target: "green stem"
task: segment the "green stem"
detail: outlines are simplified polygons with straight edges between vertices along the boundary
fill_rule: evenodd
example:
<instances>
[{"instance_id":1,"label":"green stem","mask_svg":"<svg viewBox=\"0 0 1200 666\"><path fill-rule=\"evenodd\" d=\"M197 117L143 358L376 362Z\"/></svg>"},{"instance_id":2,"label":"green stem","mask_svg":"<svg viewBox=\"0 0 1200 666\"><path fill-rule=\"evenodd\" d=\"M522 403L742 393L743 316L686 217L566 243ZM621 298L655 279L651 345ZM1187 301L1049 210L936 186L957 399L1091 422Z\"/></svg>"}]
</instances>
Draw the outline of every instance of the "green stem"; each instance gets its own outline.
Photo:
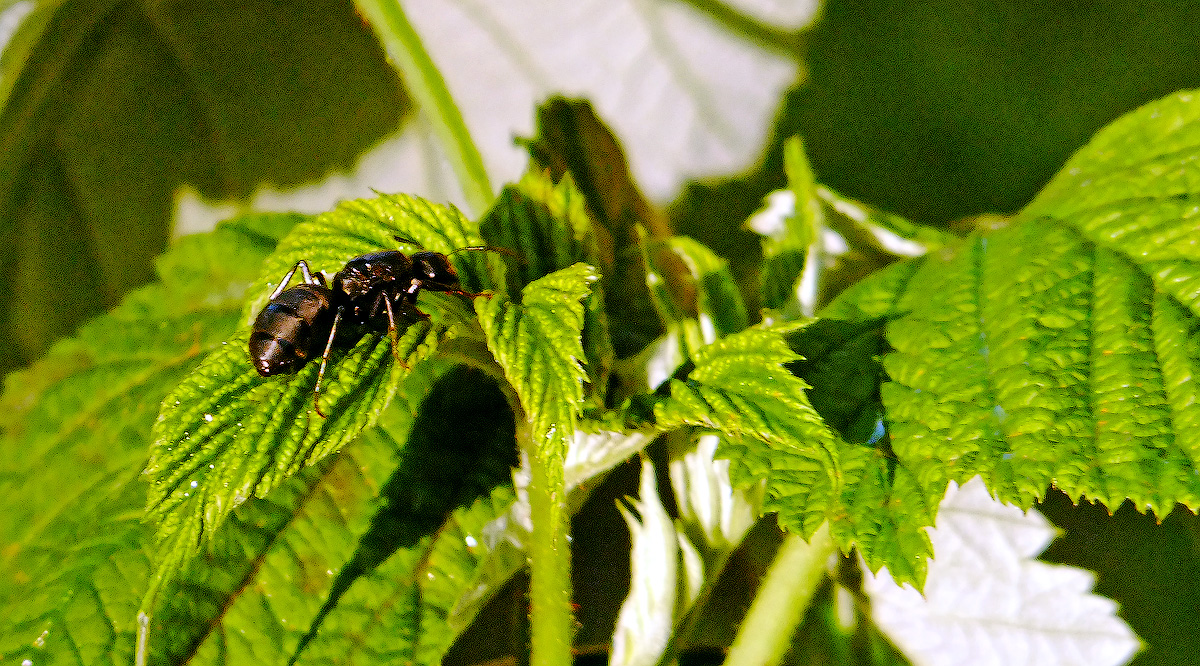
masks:
<instances>
[{"instance_id":1,"label":"green stem","mask_svg":"<svg viewBox=\"0 0 1200 666\"><path fill-rule=\"evenodd\" d=\"M763 47L769 48L788 56L796 57L805 44L805 31L807 26L801 28L799 32L788 31L759 20L748 13L739 11L735 5L716 0L684 0L685 3L707 14L731 32L737 34Z\"/></svg>"},{"instance_id":2,"label":"green stem","mask_svg":"<svg viewBox=\"0 0 1200 666\"><path fill-rule=\"evenodd\" d=\"M561 464L554 468L554 458L547 462L534 450L529 457L531 477L528 489L532 526L529 548L531 575L530 588L531 636L531 666L558 666L572 663L572 631L573 621L571 612L570 547L568 542L569 524L564 500L565 494L563 471Z\"/></svg>"},{"instance_id":3,"label":"green stem","mask_svg":"<svg viewBox=\"0 0 1200 666\"><path fill-rule=\"evenodd\" d=\"M415 98L420 108L431 120L435 131L452 164L468 203L479 215L491 205L494 195L480 153L471 138L467 127L440 73L422 44L419 36L407 18L398 0L356 0L356 5L362 16L366 17L402 75L407 89Z\"/></svg>"},{"instance_id":4,"label":"green stem","mask_svg":"<svg viewBox=\"0 0 1200 666\"><path fill-rule=\"evenodd\" d=\"M800 623L816 589L824 578L829 557L835 549L826 523L819 528L808 544L799 535L789 535L782 544L763 580L728 655L725 666L771 666L780 662L788 650L793 634Z\"/></svg>"}]
</instances>

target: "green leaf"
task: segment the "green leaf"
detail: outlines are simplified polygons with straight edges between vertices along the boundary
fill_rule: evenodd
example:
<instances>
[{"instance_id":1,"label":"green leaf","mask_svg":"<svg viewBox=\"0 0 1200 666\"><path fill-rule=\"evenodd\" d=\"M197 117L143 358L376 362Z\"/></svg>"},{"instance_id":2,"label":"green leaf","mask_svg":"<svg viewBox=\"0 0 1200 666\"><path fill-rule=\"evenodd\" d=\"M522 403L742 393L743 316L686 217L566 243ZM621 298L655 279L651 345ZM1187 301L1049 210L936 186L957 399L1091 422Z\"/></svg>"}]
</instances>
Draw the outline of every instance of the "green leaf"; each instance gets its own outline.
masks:
<instances>
[{"instance_id":1,"label":"green leaf","mask_svg":"<svg viewBox=\"0 0 1200 666\"><path fill-rule=\"evenodd\" d=\"M255 570L226 601L227 612L187 623L176 617L177 626L211 625L212 632L196 650L192 663L241 663L252 658L281 663L324 663L365 658L382 650L424 663L436 663L502 581L521 565L523 558L508 542L489 538L487 523L503 516L514 499L507 482L514 455L512 414L496 383L475 370L435 361L408 376L381 429L372 429L337 457L312 469L332 468L306 498L279 511L291 520L263 543ZM194 560L179 583L192 590L224 569L224 563L207 557ZM285 489L309 474L308 470L262 500L249 501L218 532L218 539L247 522L240 519L246 507L290 496ZM191 573L206 567L215 571L207 577Z\"/></svg>"},{"instance_id":2,"label":"green leaf","mask_svg":"<svg viewBox=\"0 0 1200 666\"><path fill-rule=\"evenodd\" d=\"M566 507L565 463L567 448L574 437L587 374L580 364L584 357L581 336L584 324L584 300L598 276L590 265L579 263L534 281L521 290L521 303L512 302L503 294L475 303L491 352L515 390L526 421L518 441L529 448L529 512L532 528L530 546L531 664L555 664L569 658L571 638L569 548L567 537L570 522Z\"/></svg>"},{"instance_id":3,"label":"green leaf","mask_svg":"<svg viewBox=\"0 0 1200 666\"><path fill-rule=\"evenodd\" d=\"M669 337L660 341L659 358L670 364L674 359L667 359L663 354L674 349L662 350L661 345L677 345L684 361L697 349L719 338L744 329L748 324L748 316L735 282L725 261L704 245L690 238L677 236L662 241L660 251L654 252L643 244L643 256L649 271L647 281L650 286L650 294L661 317L668 327ZM685 272L676 276L676 286L686 283L686 300L681 300L678 288L671 288L668 282L670 267L668 263L680 262Z\"/></svg>"},{"instance_id":4,"label":"green leaf","mask_svg":"<svg viewBox=\"0 0 1200 666\"><path fill-rule=\"evenodd\" d=\"M545 174L527 173L518 183L505 186L496 202L480 222L480 230L490 247L506 248L523 258L513 271L518 282L516 291L533 281L579 262L593 263L597 260L597 251L585 200L569 177L556 184Z\"/></svg>"},{"instance_id":5,"label":"green leaf","mask_svg":"<svg viewBox=\"0 0 1200 666\"><path fill-rule=\"evenodd\" d=\"M513 294L535 280L580 262L595 266L600 264L591 221L587 213L585 201L568 176L556 185L544 174L528 173L516 184L505 186L496 202L480 222L480 230L490 247L508 249L521 257L521 262L512 262L518 284L508 289ZM614 355L605 305L608 294L597 284L585 300L583 340L590 383L600 392L608 386L607 377Z\"/></svg>"},{"instance_id":6,"label":"green leaf","mask_svg":"<svg viewBox=\"0 0 1200 666\"><path fill-rule=\"evenodd\" d=\"M511 486L511 468L517 462L513 414L496 380L473 368L459 366L444 373L434 385L427 377L405 386L420 390L421 401L409 400L406 429L390 423L386 434L400 441L398 464L381 492L382 501L351 562L343 569L325 606L330 612L310 629L311 642L303 649L299 663L365 659L381 647L421 663L439 663L452 643L502 584L526 562L523 552L503 536L506 515L515 498Z\"/></svg>"},{"instance_id":7,"label":"green leaf","mask_svg":"<svg viewBox=\"0 0 1200 666\"><path fill-rule=\"evenodd\" d=\"M716 337L723 337L745 329L748 324L748 316L736 284L726 261L702 244L690 238L678 236L667 239L666 244L674 254L680 258L695 283L697 301L695 307L702 329L713 329L705 337L710 340Z\"/></svg>"},{"instance_id":8,"label":"green leaf","mask_svg":"<svg viewBox=\"0 0 1200 666\"><path fill-rule=\"evenodd\" d=\"M402 357L409 366L431 355L441 340L460 332L471 318L462 298L443 294L422 294L420 305L432 318L409 326L398 339L395 351L388 337L367 333L352 349L331 359L321 397L324 419L314 409L313 391L320 363L313 362L293 376L260 378L250 365L246 349L249 327L244 327L167 396L154 432L155 443L147 472L152 482L149 511L158 522L161 558L155 585L161 585L199 550L232 509L251 497L261 497L303 468L339 449L374 423L395 392L408 368L393 359ZM430 204L420 199L400 195L348 202L298 227L263 265L269 276L279 276L304 257L314 269L338 270L351 257L397 245L394 235L415 241L428 250L447 253L458 247L480 245L481 239L457 210ZM485 274L483 253L453 255L465 288L472 289L492 282ZM250 301L245 322L265 303L272 285L268 283L263 296Z\"/></svg>"},{"instance_id":9,"label":"green leaf","mask_svg":"<svg viewBox=\"0 0 1200 666\"><path fill-rule=\"evenodd\" d=\"M294 185L351 165L359 154L398 126L406 107L399 81L370 33L348 4L282 5L261 0L202 8L189 5L72 0L38 3L12 40L0 77L0 228L4 229L2 260L11 276L2 306L10 314L0 340L0 368L6 369L39 356L53 340L72 332L78 323L116 304L124 292L153 278L151 259L166 248L176 191L187 185L209 198L250 196L260 184Z\"/></svg>"},{"instance_id":10,"label":"green leaf","mask_svg":"<svg viewBox=\"0 0 1200 666\"><path fill-rule=\"evenodd\" d=\"M1195 507L1198 491L1190 440L1190 384L1173 382L1164 374L1192 364L1194 317L1167 294L1155 293L1150 277L1140 273L1128 259L1089 244L1066 227L1035 220L974 240L954 254L930 260L914 275L900 307L910 312L889 326L888 339L897 350L884 364L894 383L883 387L897 454L931 492L940 494L947 480L964 482L979 473L998 498L1026 507L1053 483L1073 497L1088 496L1115 508L1128 496L1140 507L1165 512L1178 501Z\"/></svg>"},{"instance_id":11,"label":"green leaf","mask_svg":"<svg viewBox=\"0 0 1200 666\"><path fill-rule=\"evenodd\" d=\"M263 258L302 216L294 215L247 216L219 225L213 233L183 238L157 262L162 281L132 292L119 307L81 327L78 336L58 342L46 357L27 370L8 376L0 413L1 490L11 500L0 514L0 542L7 545L0 556L5 574L0 579L0 653L11 659L129 663L132 657L136 610L150 567L144 546L148 539L142 517L146 488L141 477L149 434L163 397L206 353L219 347L237 325L237 312Z\"/></svg>"},{"instance_id":12,"label":"green leaf","mask_svg":"<svg viewBox=\"0 0 1200 666\"><path fill-rule=\"evenodd\" d=\"M547 460L556 461L560 475L568 444L574 435L576 419L583 399L587 376L581 364L584 355L580 340L584 316L582 301L597 278L595 270L586 264L579 263L533 281L521 291L521 302L512 302L502 295L476 300L476 307L489 347L515 389L528 418L537 452Z\"/></svg>"},{"instance_id":13,"label":"green leaf","mask_svg":"<svg viewBox=\"0 0 1200 666\"><path fill-rule=\"evenodd\" d=\"M1195 91L1187 91L1153 102L1113 122L1070 159L1064 167L1022 214L1021 219L1048 218L1048 226L1065 226L1085 241L1125 258L1153 283L1156 292L1160 292L1194 313L1200 312L1200 244L1196 237L1198 213L1195 205L1200 193L1192 180L1197 171L1194 161L1200 150L1200 102Z\"/></svg>"},{"instance_id":14,"label":"green leaf","mask_svg":"<svg viewBox=\"0 0 1200 666\"><path fill-rule=\"evenodd\" d=\"M816 197L816 186L811 167L805 156L802 142L799 137L793 137L784 144L784 169L788 179L788 189L793 195L793 214L783 216L782 227L764 235L762 242L763 260L761 269L760 288L763 308L777 310L795 302L796 284L803 271L808 250L819 237L819 230L823 225L823 213L820 200Z\"/></svg>"},{"instance_id":15,"label":"green leaf","mask_svg":"<svg viewBox=\"0 0 1200 666\"><path fill-rule=\"evenodd\" d=\"M891 319L901 315L898 305L912 277L924 262L924 258L891 264L844 291L818 314L823 318L856 322L883 317Z\"/></svg>"},{"instance_id":16,"label":"green leaf","mask_svg":"<svg viewBox=\"0 0 1200 666\"><path fill-rule=\"evenodd\" d=\"M654 416L660 427L696 426L720 431L727 438L720 455L733 461L731 475L738 486L765 479L767 496L763 509L778 512L781 525L809 537L826 520L843 482L836 438L813 409L804 393L809 385L787 371L783 365L799 357L789 349L780 330L753 328L717 341L696 351L693 358L695 366L685 380L671 379L668 397L654 405Z\"/></svg>"},{"instance_id":17,"label":"green leaf","mask_svg":"<svg viewBox=\"0 0 1200 666\"><path fill-rule=\"evenodd\" d=\"M223 642L232 656L264 655L274 650L273 660L282 663L296 651L308 626L318 614L339 575L347 569L379 503L378 495L396 458L395 442L365 437L340 454L287 479L266 498L254 498L240 505L212 536L203 557L192 560L166 587L150 614L148 663L212 663ZM153 581L154 568L147 566L140 572L140 582Z\"/></svg>"},{"instance_id":18,"label":"green leaf","mask_svg":"<svg viewBox=\"0 0 1200 666\"><path fill-rule=\"evenodd\" d=\"M497 587L524 561L506 540L489 537L484 522L503 516L512 500L509 469L515 460L512 414L497 383L476 370L439 361L423 364L407 376L381 428L372 429L340 453L286 481L264 499L252 499L238 508L217 532L204 558L196 558L170 586L154 616L150 637L152 662L239 663L253 658L278 663L351 659L385 645L394 653L430 655L421 663L434 663Z\"/></svg>"},{"instance_id":19,"label":"green leaf","mask_svg":"<svg viewBox=\"0 0 1200 666\"><path fill-rule=\"evenodd\" d=\"M878 359L890 349L884 341L884 317L855 321L847 321L825 318L819 319L788 336L789 346L802 358L789 364L787 368L813 387L807 393L812 405L825 421L847 441L864 444L883 437L883 408L879 398L879 387L884 376Z\"/></svg>"},{"instance_id":20,"label":"green leaf","mask_svg":"<svg viewBox=\"0 0 1200 666\"><path fill-rule=\"evenodd\" d=\"M923 491L906 468L896 464L884 418L880 389L884 376L879 359L889 349L884 341L884 318L859 321L821 319L789 336L789 345L804 358L788 365L789 369L814 387L807 394L814 407L824 420L838 432L844 478L835 513L840 519L832 524L831 534L844 553L855 546L873 572L886 565L900 579L923 584L927 560L933 553L925 528L931 524L938 504L927 502Z\"/></svg>"},{"instance_id":21,"label":"green leaf","mask_svg":"<svg viewBox=\"0 0 1200 666\"><path fill-rule=\"evenodd\" d=\"M882 386L899 484L902 470L916 489L907 508L916 520L936 505L950 479L962 483L979 474L997 498L1028 508L1052 484L1075 498L1093 498L1114 509L1127 499L1163 517L1178 502L1194 509L1200 505L1200 440L1195 433L1200 414L1193 378L1200 369L1200 251L1195 241L1194 192L1189 190L1200 154L1200 103L1183 93L1134 112L1100 133L1010 226L979 231L962 244L895 267L848 292L829 309L840 316L888 316L887 340L895 350L883 363L891 382Z\"/></svg>"},{"instance_id":22,"label":"green leaf","mask_svg":"<svg viewBox=\"0 0 1200 666\"><path fill-rule=\"evenodd\" d=\"M424 664L440 663L454 641L467 627L503 582L525 565L525 555L510 542L493 538L496 526L509 520L507 513L515 500L511 488L500 487L467 507L459 509L432 534L425 537L415 546L401 549L347 591L295 663L301 664L355 661L374 662L382 655L403 661Z\"/></svg>"}]
</instances>

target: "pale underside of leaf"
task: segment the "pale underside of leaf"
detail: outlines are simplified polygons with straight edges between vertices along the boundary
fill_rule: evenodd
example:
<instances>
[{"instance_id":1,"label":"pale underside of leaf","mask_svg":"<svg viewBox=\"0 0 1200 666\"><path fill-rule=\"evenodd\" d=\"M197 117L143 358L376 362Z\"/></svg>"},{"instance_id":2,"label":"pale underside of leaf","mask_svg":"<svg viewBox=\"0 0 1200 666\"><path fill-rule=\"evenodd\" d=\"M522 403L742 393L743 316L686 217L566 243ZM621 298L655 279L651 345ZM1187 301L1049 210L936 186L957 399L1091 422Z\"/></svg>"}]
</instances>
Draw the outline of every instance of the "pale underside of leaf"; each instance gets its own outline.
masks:
<instances>
[{"instance_id":1,"label":"pale underside of leaf","mask_svg":"<svg viewBox=\"0 0 1200 666\"><path fill-rule=\"evenodd\" d=\"M558 4L516 0L487 3L465 0L453 3L413 2L405 7L459 104L495 181L514 180L525 165L525 154L512 146L511 137L532 135L532 109L543 97L560 92L589 97L627 144L636 179L655 199L670 196L684 177L726 173L744 166L755 156L778 98L797 73L793 62L744 41L691 8L682 5L629 1Z\"/></svg>"},{"instance_id":2,"label":"pale underside of leaf","mask_svg":"<svg viewBox=\"0 0 1200 666\"><path fill-rule=\"evenodd\" d=\"M938 513L937 528L930 531L936 553L922 595L910 587L899 587L887 572L864 579L864 590L871 595L873 618L917 666L988 665L1023 664L1045 666L1076 664L1104 666L1123 664L1139 649L1139 640L1116 614L1116 603L1091 593L1095 577L1085 570L1042 563L1035 558L1054 538L1055 530L1039 513L1023 511L992 499L983 484L976 478L961 488L951 485Z\"/></svg>"},{"instance_id":3,"label":"pale underside of leaf","mask_svg":"<svg viewBox=\"0 0 1200 666\"><path fill-rule=\"evenodd\" d=\"M639 488L639 499L632 501L630 507L618 506L631 534L631 581L630 592L623 603L617 619L610 662L610 666L650 666L658 662L671 636L681 589L680 562L680 539L672 520L661 503L655 481L653 465L649 460L643 460Z\"/></svg>"},{"instance_id":4,"label":"pale underside of leaf","mask_svg":"<svg viewBox=\"0 0 1200 666\"><path fill-rule=\"evenodd\" d=\"M646 2L639 0L566 6L519 0L499 4L466 0L456 3L409 2L405 7L464 114L494 182L515 181L526 166L526 151L513 145L512 137L533 135L535 107L553 93L589 98L625 142L637 180L656 200L668 199L686 178L725 174L744 168L756 157L783 90L798 76L795 60L765 49L685 4ZM286 190L263 186L253 197L254 209L323 212L345 198L368 197L378 191L410 191L435 201L463 202L462 192L428 121L418 109L401 134L388 138L362 156L352 172L332 175L317 184ZM740 3L739 11L785 34L801 28L813 15L814 3L756 1ZM223 213L189 199L176 213L179 230L207 230Z\"/></svg>"}]
</instances>

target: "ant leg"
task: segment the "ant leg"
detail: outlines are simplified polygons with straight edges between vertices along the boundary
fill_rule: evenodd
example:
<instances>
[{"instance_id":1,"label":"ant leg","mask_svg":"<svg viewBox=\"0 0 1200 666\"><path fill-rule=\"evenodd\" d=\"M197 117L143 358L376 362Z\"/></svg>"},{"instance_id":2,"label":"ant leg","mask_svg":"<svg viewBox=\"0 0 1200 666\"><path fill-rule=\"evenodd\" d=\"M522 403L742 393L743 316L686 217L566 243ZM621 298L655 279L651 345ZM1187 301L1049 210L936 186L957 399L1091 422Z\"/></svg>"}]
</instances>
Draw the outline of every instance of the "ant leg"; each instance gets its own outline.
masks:
<instances>
[{"instance_id":1,"label":"ant leg","mask_svg":"<svg viewBox=\"0 0 1200 666\"><path fill-rule=\"evenodd\" d=\"M392 235L394 239L401 243L405 243L413 245L419 248L423 248L422 244L419 243L411 239L396 235Z\"/></svg>"},{"instance_id":2,"label":"ant leg","mask_svg":"<svg viewBox=\"0 0 1200 666\"><path fill-rule=\"evenodd\" d=\"M318 371L318 375L313 393L314 407L316 411L323 419L327 416L320 410L319 401L321 392L321 388L328 361L336 334L338 325L342 316L343 310L340 305L336 313L331 327L331 331L321 359L321 364Z\"/></svg>"},{"instance_id":3,"label":"ant leg","mask_svg":"<svg viewBox=\"0 0 1200 666\"><path fill-rule=\"evenodd\" d=\"M385 307L388 317L388 334L394 359L405 369L409 368L405 360L400 356L398 347L399 339L398 330L396 324L396 320L392 305L391 300L385 296L384 299Z\"/></svg>"},{"instance_id":4,"label":"ant leg","mask_svg":"<svg viewBox=\"0 0 1200 666\"><path fill-rule=\"evenodd\" d=\"M306 284L318 284L325 287L324 277L320 272L315 279L305 260L299 260L284 277L281 282L269 297L270 301L276 299L286 288L290 281L294 276L297 270L300 270Z\"/></svg>"},{"instance_id":5,"label":"ant leg","mask_svg":"<svg viewBox=\"0 0 1200 666\"><path fill-rule=\"evenodd\" d=\"M429 315L418 308L410 301L402 298L397 305L400 315L412 321L425 320L430 319Z\"/></svg>"},{"instance_id":6,"label":"ant leg","mask_svg":"<svg viewBox=\"0 0 1200 666\"><path fill-rule=\"evenodd\" d=\"M315 279L313 273L311 273L308 265L305 260L298 261L296 266L300 269L306 284L314 285L315 284L323 287L327 286L326 284L324 275L319 272L315 273ZM295 272L295 266L292 271Z\"/></svg>"},{"instance_id":7,"label":"ant leg","mask_svg":"<svg viewBox=\"0 0 1200 666\"><path fill-rule=\"evenodd\" d=\"M303 264L305 265L305 273L307 273L307 267L304 261L301 260L285 275L281 282L271 294L268 299L273 300L279 296L286 288L298 268Z\"/></svg>"}]
</instances>

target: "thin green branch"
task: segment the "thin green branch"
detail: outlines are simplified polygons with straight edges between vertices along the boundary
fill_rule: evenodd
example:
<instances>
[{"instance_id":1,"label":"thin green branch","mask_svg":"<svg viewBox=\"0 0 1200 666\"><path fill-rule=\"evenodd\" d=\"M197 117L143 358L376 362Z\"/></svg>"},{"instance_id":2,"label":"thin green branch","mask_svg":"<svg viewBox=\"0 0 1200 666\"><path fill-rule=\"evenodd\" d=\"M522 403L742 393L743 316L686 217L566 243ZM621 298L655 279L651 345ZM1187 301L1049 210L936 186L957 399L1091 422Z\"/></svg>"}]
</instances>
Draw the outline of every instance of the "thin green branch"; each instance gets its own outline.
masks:
<instances>
[{"instance_id":1,"label":"thin green branch","mask_svg":"<svg viewBox=\"0 0 1200 666\"><path fill-rule=\"evenodd\" d=\"M536 451L523 404L515 389L501 371L499 383L512 409L517 425L516 437L518 444L526 453L530 475L527 491L532 525L527 551L530 570L530 622L531 666L555 666L572 663L573 628L574 624L571 606L571 569L569 535L569 515L563 500L566 496L564 471L561 458L555 457L548 461Z\"/></svg>"},{"instance_id":2,"label":"thin green branch","mask_svg":"<svg viewBox=\"0 0 1200 666\"><path fill-rule=\"evenodd\" d=\"M366 17L402 75L407 88L417 101L420 108L430 119L437 135L453 166L468 204L480 215L487 210L495 197L479 151L472 139L461 114L450 93L444 80L397 0L356 0L356 5L362 16Z\"/></svg>"},{"instance_id":3,"label":"thin green branch","mask_svg":"<svg viewBox=\"0 0 1200 666\"><path fill-rule=\"evenodd\" d=\"M796 32L785 30L765 22L726 3L719 0L683 0L684 3L708 15L730 31L743 37L756 44L792 57L797 57L806 45L806 28Z\"/></svg>"},{"instance_id":4,"label":"thin green branch","mask_svg":"<svg viewBox=\"0 0 1200 666\"><path fill-rule=\"evenodd\" d=\"M779 663L789 648L793 636L817 588L825 576L828 559L835 550L827 522L819 528L808 544L798 535L789 535L782 544L763 580L728 655L725 666L772 666Z\"/></svg>"},{"instance_id":5,"label":"thin green branch","mask_svg":"<svg viewBox=\"0 0 1200 666\"><path fill-rule=\"evenodd\" d=\"M529 460L531 478L528 490L532 527L529 549L531 576L530 585L531 639L531 666L555 666L572 663L571 649L573 620L571 610L570 546L568 541L569 521L564 501L565 495L564 477L561 461L553 457L548 461L532 451ZM551 468L558 463L558 469Z\"/></svg>"}]
</instances>

